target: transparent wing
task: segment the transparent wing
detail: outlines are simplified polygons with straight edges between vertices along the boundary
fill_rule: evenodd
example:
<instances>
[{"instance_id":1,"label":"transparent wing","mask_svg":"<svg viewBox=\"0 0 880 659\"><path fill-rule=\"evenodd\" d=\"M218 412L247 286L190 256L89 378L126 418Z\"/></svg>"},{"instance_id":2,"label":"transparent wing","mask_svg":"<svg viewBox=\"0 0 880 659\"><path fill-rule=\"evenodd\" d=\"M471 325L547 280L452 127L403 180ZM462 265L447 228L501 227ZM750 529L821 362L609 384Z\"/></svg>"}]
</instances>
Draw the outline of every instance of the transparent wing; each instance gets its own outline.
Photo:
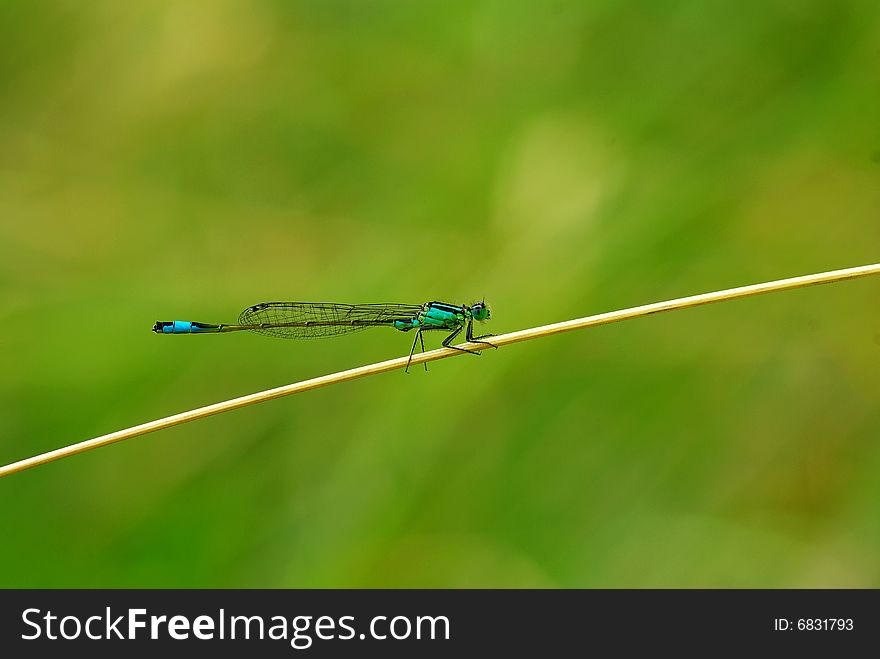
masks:
<instances>
[{"instance_id":1,"label":"transparent wing","mask_svg":"<svg viewBox=\"0 0 880 659\"><path fill-rule=\"evenodd\" d=\"M270 302L254 305L244 310L239 317L239 323L252 331L270 336L284 338L319 338L350 333L371 327L392 325L395 320L408 320L416 316L422 309L422 305L388 304L365 304L353 305L332 303Z\"/></svg>"}]
</instances>

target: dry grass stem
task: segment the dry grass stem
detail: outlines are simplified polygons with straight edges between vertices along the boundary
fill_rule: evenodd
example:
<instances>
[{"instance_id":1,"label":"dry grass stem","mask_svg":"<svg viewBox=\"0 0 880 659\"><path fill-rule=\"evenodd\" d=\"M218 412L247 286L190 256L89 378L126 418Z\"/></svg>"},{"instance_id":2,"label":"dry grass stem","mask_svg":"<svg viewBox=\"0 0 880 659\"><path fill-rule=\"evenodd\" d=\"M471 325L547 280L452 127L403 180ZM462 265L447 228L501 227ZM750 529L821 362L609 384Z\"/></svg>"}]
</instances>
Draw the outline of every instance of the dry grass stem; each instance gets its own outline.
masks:
<instances>
[{"instance_id":1,"label":"dry grass stem","mask_svg":"<svg viewBox=\"0 0 880 659\"><path fill-rule=\"evenodd\" d=\"M285 396L406 367L408 357L401 357L314 378L217 403L145 423L47 452L0 467L0 478L5 476L63 458L145 434ZM490 341L499 347L561 333L640 317L648 315L756 295L880 274L880 264L873 264L734 288L639 306L494 336ZM467 354L450 348L442 348L412 356L412 365ZM466 343L459 346L474 350L485 350L487 345Z\"/></svg>"}]
</instances>

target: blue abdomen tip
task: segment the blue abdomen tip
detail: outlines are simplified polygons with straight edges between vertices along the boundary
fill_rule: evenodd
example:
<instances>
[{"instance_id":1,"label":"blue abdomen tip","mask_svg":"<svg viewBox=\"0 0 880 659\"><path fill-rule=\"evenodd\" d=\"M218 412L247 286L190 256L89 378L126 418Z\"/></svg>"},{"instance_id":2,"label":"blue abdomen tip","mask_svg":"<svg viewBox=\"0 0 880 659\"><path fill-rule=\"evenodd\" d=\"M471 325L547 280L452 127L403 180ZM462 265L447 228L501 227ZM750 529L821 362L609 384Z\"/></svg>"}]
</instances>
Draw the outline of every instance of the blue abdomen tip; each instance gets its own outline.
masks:
<instances>
[{"instance_id":1,"label":"blue abdomen tip","mask_svg":"<svg viewBox=\"0 0 880 659\"><path fill-rule=\"evenodd\" d=\"M179 321L175 320L172 324L163 328L163 331L166 333L178 334L179 333L188 333L192 332L192 323L188 321Z\"/></svg>"}]
</instances>

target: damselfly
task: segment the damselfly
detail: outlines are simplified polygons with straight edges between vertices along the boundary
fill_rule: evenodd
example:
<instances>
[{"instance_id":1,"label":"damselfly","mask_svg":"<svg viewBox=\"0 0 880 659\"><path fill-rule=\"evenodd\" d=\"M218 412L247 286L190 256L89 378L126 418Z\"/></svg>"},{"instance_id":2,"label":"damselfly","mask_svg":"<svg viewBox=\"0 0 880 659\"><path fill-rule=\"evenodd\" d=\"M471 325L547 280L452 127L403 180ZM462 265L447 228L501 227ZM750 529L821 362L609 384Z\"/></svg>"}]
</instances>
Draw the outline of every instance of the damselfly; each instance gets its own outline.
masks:
<instances>
[{"instance_id":1,"label":"damselfly","mask_svg":"<svg viewBox=\"0 0 880 659\"><path fill-rule=\"evenodd\" d=\"M464 329L466 341L498 347L484 340L492 334L473 336L473 323L490 319L490 310L484 301L469 305L457 305L434 301L418 305L396 304L355 304L284 302L261 303L247 308L240 315L238 324L214 324L186 321L157 321L152 330L161 334L220 333L240 331L251 331L274 337L299 339L318 338L343 335L372 327L389 327L401 331L416 330L406 369L407 371L418 341L425 351L423 332L439 330L450 332L442 342L442 346L475 354L479 352L450 344Z\"/></svg>"}]
</instances>

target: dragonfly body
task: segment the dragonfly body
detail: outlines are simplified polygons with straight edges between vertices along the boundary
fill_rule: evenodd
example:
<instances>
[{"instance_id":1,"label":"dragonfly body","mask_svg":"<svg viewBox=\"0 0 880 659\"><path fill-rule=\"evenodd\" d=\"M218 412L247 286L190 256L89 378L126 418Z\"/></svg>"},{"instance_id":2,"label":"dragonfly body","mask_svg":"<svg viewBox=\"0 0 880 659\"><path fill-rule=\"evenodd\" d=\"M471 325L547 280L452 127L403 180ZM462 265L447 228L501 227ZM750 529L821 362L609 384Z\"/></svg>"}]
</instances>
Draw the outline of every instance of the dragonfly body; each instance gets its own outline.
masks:
<instances>
[{"instance_id":1,"label":"dragonfly body","mask_svg":"<svg viewBox=\"0 0 880 659\"><path fill-rule=\"evenodd\" d=\"M411 361L417 341L424 348L423 332L443 330L450 332L442 342L442 346L479 354L478 352L450 345L451 341L465 329L468 342L491 344L481 340L491 335L473 336L473 322L489 320L490 312L484 301L469 306L433 301L418 305L390 304L367 304L355 305L328 303L273 302L257 304L244 310L240 316L238 324L213 324L190 321L158 321L153 328L154 332L162 334L192 334L249 331L282 338L317 338L341 335L372 327L389 327L403 332L417 330L410 355Z\"/></svg>"}]
</instances>

